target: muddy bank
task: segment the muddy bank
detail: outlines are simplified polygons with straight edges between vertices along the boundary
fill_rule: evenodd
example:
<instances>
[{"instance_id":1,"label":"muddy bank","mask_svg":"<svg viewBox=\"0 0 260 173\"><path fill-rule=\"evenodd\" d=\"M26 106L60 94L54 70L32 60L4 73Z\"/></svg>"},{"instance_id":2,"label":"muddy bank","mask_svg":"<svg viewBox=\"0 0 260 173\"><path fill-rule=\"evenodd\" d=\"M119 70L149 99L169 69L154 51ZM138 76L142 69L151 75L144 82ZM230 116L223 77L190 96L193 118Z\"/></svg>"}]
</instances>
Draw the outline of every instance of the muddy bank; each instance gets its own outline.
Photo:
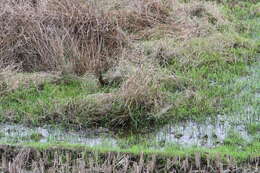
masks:
<instances>
[{"instance_id":1,"label":"muddy bank","mask_svg":"<svg viewBox=\"0 0 260 173\"><path fill-rule=\"evenodd\" d=\"M236 163L231 157L226 157L225 161L222 161L219 156L210 157L205 154L198 153L191 157L180 157L176 156L174 157L155 155L149 155L141 154L137 155L128 153L121 153L113 152L105 153L94 151L89 151L85 149L72 149L52 148L40 150L32 148L18 147L2 145L0 147L0 171L14 173L20 172L29 173L34 173L71 172L75 173L78 172L149 172L215 172L245 172L256 173L260 171L259 167L260 165L260 158L256 158L248 160L247 163Z\"/></svg>"}]
</instances>

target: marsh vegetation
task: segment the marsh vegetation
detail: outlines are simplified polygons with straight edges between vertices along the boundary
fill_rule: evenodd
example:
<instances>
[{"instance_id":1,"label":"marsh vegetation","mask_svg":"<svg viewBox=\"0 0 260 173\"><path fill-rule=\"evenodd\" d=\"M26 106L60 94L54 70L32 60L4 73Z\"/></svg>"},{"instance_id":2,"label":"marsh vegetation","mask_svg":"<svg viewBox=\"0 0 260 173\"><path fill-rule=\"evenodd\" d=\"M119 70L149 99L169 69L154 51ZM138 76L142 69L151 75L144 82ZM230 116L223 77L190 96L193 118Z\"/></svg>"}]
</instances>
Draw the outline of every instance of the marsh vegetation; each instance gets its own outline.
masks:
<instances>
[{"instance_id":1,"label":"marsh vegetation","mask_svg":"<svg viewBox=\"0 0 260 173\"><path fill-rule=\"evenodd\" d=\"M259 60L260 46L260 5L258 1L215 0L208 1L174 0L103 0L99 1L91 0L86 1L76 0L8 0L0 2L0 121L0 141L6 149L0 149L2 165L9 165L5 161L16 163L18 157L26 157L30 163L35 162L35 170L41 167L41 161L33 159L37 151L42 154L47 151L64 150L64 158L71 148L75 148L75 154L88 148L88 154L102 151L100 164L92 155L84 162L77 163L76 173L81 166L84 172L99 168L96 172L105 171L119 172L123 170L144 172L150 168L154 171L171 170L186 172L193 168L214 172L231 169L228 164L251 169L254 165L256 172L259 166L260 148L260 80L260 64ZM217 158L219 162L209 169L208 157ZM25 162L18 168L3 166L11 172L26 168ZM56 169L64 162L58 164L49 166ZM126 168L122 167L123 160L128 163ZM113 152L114 161L108 152ZM71 166L71 161L63 166ZM24 130L15 132L18 127ZM244 163L251 165L246 167Z\"/></svg>"}]
</instances>

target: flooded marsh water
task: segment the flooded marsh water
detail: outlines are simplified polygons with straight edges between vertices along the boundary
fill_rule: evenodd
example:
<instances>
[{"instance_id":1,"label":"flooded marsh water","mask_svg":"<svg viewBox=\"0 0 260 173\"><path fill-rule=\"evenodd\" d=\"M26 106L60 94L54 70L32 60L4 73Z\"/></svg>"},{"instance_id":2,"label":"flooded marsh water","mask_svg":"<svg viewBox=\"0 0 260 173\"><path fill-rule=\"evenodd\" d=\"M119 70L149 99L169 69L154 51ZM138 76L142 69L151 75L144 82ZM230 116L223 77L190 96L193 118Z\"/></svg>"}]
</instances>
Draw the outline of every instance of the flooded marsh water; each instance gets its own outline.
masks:
<instances>
[{"instance_id":1,"label":"flooded marsh water","mask_svg":"<svg viewBox=\"0 0 260 173\"><path fill-rule=\"evenodd\" d=\"M183 146L196 146L209 147L209 148L223 144L226 138L228 138L230 133L234 132L239 134L242 139L248 142L252 141L253 137L248 131L245 123L234 119L227 120L227 117L223 116L218 116L216 119L209 118L204 122L199 122L189 121L176 124L167 125L156 132L152 133L135 136L136 141L133 142L137 144L139 140L141 141L145 140L152 147L158 147L162 148L168 145L175 144ZM124 140L108 132L82 131L67 131L56 128L47 127L35 128L30 128L19 125L10 125L2 124L0 128L0 142L5 143L17 144L18 143L38 142L42 143L61 142L86 145L92 147L106 145L104 146L119 147Z\"/></svg>"},{"instance_id":2,"label":"flooded marsh water","mask_svg":"<svg viewBox=\"0 0 260 173\"><path fill-rule=\"evenodd\" d=\"M104 144L109 145L107 144L115 145L116 142L114 138L109 133L103 132L100 130L91 131L87 130L83 131L70 131L64 130L57 128L51 127L45 126L47 127L40 127L30 128L22 125L8 124L1 124L0 129L0 141L3 143L8 143L12 144L17 143L38 142L42 143L55 142L64 142L74 144L84 144L91 147Z\"/></svg>"}]
</instances>

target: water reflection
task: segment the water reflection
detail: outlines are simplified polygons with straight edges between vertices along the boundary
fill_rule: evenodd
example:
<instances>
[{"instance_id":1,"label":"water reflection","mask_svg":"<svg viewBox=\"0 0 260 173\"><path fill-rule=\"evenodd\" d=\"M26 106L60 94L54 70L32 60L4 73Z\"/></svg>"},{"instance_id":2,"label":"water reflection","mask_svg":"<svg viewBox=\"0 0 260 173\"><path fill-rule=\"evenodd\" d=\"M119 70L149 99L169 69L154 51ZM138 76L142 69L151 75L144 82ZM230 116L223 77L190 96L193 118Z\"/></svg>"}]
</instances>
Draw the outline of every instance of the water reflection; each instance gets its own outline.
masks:
<instances>
[{"instance_id":1,"label":"water reflection","mask_svg":"<svg viewBox=\"0 0 260 173\"><path fill-rule=\"evenodd\" d=\"M205 122L197 123L199 122L189 121L180 123L166 126L159 131L156 135L156 140L160 141L164 141L166 143L174 143L184 145L188 145L212 147L223 143L224 141L229 135L232 132L238 133L244 140L249 141L253 138L248 134L245 124L233 118L228 119L228 117L218 115L217 118L208 118Z\"/></svg>"}]
</instances>

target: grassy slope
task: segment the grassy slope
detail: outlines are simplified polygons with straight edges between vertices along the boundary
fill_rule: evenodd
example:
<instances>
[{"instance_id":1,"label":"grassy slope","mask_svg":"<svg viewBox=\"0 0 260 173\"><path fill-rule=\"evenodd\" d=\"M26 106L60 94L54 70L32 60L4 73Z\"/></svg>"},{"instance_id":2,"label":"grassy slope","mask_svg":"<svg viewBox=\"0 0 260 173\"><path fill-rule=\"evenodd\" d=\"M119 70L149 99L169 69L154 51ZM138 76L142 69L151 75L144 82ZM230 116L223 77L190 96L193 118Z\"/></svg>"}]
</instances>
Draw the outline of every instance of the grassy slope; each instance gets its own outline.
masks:
<instances>
[{"instance_id":1,"label":"grassy slope","mask_svg":"<svg viewBox=\"0 0 260 173\"><path fill-rule=\"evenodd\" d=\"M235 43L241 46L237 48L233 47L223 50L225 53L218 51L209 51L202 49L213 43L204 39L196 39L192 44L197 44L202 47L199 58L203 59L202 65L194 67L188 67L189 70L183 71L183 67L178 64L175 64L169 69L176 70L178 74L182 75L183 77L191 79L191 88L195 88L198 94L191 98L188 98L185 103L175 109L173 115L179 115L183 117L187 117L192 116L199 117L199 115L220 114L230 113L230 112L234 111L232 105L234 98L232 97L239 93L239 89L234 86L232 88L228 87L233 84L235 80L242 76L246 76L248 72L247 66L256 60L257 54L257 48L255 41L251 41L251 36L246 35L249 33L258 31L257 21L252 14L250 7L252 8L250 3L242 3L241 8L237 7L231 10L229 8L224 10L227 15L236 23L235 27L242 27L242 30L238 29L239 35L232 35L234 31L224 31L225 34L223 39L236 39ZM225 54L231 59L231 63L226 59ZM212 40L212 42L217 41L218 37L216 40ZM232 57L236 57L234 61Z\"/></svg>"}]
</instances>

